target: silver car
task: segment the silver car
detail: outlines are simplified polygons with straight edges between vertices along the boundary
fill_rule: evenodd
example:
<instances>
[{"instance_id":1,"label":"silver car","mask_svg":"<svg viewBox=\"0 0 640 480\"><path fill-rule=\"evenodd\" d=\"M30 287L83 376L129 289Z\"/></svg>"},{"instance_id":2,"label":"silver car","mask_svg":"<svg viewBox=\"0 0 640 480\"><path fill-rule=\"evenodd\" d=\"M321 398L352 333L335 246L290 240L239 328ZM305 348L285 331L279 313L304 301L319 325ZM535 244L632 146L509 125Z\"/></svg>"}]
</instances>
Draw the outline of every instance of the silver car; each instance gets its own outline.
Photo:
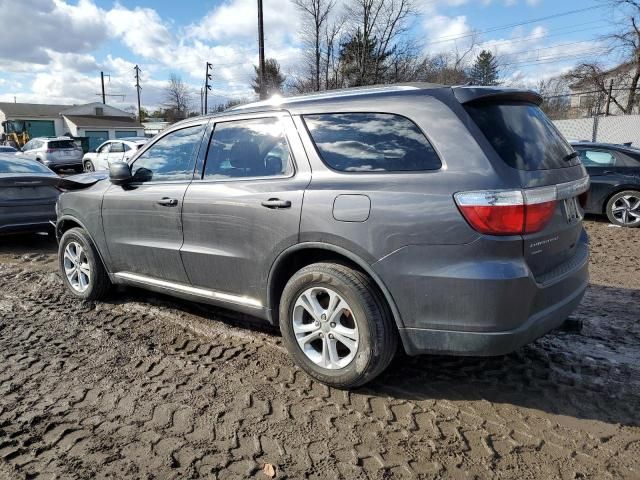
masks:
<instances>
[{"instance_id":1,"label":"silver car","mask_svg":"<svg viewBox=\"0 0 640 480\"><path fill-rule=\"evenodd\" d=\"M78 172L82 172L82 159L83 151L70 137L38 137L28 141L17 155L36 160L53 170L71 168Z\"/></svg>"},{"instance_id":2,"label":"silver car","mask_svg":"<svg viewBox=\"0 0 640 480\"><path fill-rule=\"evenodd\" d=\"M85 172L89 172L103 170L108 170L111 163L117 161L128 161L149 139L145 137L127 137L107 141L98 146L95 151L87 152L84 156L82 161Z\"/></svg>"}]
</instances>

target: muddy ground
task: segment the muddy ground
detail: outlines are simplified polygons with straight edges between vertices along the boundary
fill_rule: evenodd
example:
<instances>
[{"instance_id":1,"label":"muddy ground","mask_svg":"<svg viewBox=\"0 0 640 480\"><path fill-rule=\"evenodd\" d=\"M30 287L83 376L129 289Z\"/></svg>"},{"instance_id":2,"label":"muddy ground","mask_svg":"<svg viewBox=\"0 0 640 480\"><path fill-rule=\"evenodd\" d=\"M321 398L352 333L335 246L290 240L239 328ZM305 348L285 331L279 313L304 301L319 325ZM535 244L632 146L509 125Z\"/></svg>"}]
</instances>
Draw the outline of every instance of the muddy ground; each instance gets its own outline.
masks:
<instances>
[{"instance_id":1,"label":"muddy ground","mask_svg":"<svg viewBox=\"0 0 640 480\"><path fill-rule=\"evenodd\" d=\"M21 237L0 239L0 478L269 478L260 468L266 463L274 466L276 478L566 478L640 478L640 230L613 229L603 222L588 221L593 248L591 267L592 285L574 318L583 322L582 332L565 327L510 355L496 358L398 357L386 373L368 387L349 392L330 389L310 379L290 362L277 333L237 315L133 289L117 291L107 303L83 304L66 296L56 270L55 245L44 237Z\"/></svg>"}]
</instances>

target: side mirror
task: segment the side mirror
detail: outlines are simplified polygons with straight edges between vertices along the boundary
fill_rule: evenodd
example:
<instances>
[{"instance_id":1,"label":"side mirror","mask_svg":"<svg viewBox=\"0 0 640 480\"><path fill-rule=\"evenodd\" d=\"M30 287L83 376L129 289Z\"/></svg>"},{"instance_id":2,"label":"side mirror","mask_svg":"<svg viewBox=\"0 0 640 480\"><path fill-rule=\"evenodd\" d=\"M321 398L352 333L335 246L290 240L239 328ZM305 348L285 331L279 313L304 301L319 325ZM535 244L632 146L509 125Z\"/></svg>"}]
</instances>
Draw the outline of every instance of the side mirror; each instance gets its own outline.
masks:
<instances>
[{"instance_id":1,"label":"side mirror","mask_svg":"<svg viewBox=\"0 0 640 480\"><path fill-rule=\"evenodd\" d=\"M133 178L131 174L130 166L124 162L114 162L109 165L109 178L111 182L116 185L124 185L130 182Z\"/></svg>"}]
</instances>

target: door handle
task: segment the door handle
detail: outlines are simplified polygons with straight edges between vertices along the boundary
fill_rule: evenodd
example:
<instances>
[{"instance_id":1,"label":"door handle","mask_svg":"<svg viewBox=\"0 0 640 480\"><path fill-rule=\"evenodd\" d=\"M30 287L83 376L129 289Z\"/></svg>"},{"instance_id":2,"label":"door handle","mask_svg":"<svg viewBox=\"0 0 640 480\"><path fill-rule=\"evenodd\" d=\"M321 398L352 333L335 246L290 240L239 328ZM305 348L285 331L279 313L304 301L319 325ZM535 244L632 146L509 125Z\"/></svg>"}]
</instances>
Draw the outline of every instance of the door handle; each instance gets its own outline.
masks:
<instances>
[{"instance_id":1,"label":"door handle","mask_svg":"<svg viewBox=\"0 0 640 480\"><path fill-rule=\"evenodd\" d=\"M157 201L157 204L164 206L175 206L178 204L178 200L173 198L165 197L163 197L163 198Z\"/></svg>"},{"instance_id":2,"label":"door handle","mask_svg":"<svg viewBox=\"0 0 640 480\"><path fill-rule=\"evenodd\" d=\"M262 200L261 205L267 208L274 209L279 209L290 208L291 206L291 202L287 200L282 200L275 198L270 198L269 200L263 201Z\"/></svg>"}]
</instances>

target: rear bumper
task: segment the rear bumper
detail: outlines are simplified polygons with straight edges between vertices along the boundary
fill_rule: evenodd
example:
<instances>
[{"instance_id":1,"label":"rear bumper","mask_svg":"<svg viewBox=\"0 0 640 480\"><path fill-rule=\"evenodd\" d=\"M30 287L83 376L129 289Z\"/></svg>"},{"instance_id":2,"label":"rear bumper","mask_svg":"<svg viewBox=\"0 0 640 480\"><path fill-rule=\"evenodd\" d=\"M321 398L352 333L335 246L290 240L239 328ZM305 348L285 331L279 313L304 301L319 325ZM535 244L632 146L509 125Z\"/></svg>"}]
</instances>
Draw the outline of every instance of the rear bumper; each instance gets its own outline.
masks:
<instances>
[{"instance_id":1,"label":"rear bumper","mask_svg":"<svg viewBox=\"0 0 640 480\"><path fill-rule=\"evenodd\" d=\"M534 340L560 325L580 303L588 284L588 239L583 231L573 257L544 276L535 278L523 260L521 247L512 252L514 246L507 241L496 250L488 253L488 244L453 246L409 246L374 264L375 270L385 282L402 316L403 325L399 326L400 335L406 352L411 355L426 353L483 356L506 354Z\"/></svg>"},{"instance_id":2,"label":"rear bumper","mask_svg":"<svg viewBox=\"0 0 640 480\"><path fill-rule=\"evenodd\" d=\"M583 286L561 302L533 315L526 323L515 329L509 331L493 332L470 332L412 328L400 329L400 335L406 352L410 355L416 355L426 353L433 353L472 356L494 356L507 354L535 340L561 325L564 321L578 306L585 292L588 281Z\"/></svg>"}]
</instances>

